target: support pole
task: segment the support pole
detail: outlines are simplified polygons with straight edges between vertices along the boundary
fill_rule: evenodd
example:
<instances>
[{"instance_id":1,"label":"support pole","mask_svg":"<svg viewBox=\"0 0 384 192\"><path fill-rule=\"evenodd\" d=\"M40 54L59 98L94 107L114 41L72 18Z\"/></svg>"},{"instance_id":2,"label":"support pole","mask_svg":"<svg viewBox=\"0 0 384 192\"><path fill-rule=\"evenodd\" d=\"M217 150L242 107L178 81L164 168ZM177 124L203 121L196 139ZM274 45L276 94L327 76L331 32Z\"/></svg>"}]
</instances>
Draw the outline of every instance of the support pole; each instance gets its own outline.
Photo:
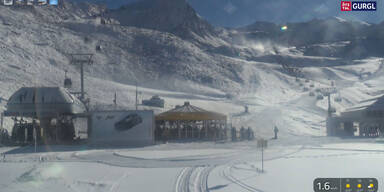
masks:
<instances>
[{"instance_id":1,"label":"support pole","mask_svg":"<svg viewBox=\"0 0 384 192\"><path fill-rule=\"evenodd\" d=\"M176 125L177 123L178 135L178 139L181 139L181 132L180 123L178 120L177 122Z\"/></svg>"},{"instance_id":2,"label":"support pole","mask_svg":"<svg viewBox=\"0 0 384 192\"><path fill-rule=\"evenodd\" d=\"M83 63L79 63L81 64L80 69L81 67L80 71L81 69L80 73L81 71L81 99L83 100L85 98L84 93L84 65Z\"/></svg>"},{"instance_id":3,"label":"support pole","mask_svg":"<svg viewBox=\"0 0 384 192\"><path fill-rule=\"evenodd\" d=\"M114 98L113 102L115 107L116 109L117 103L117 93L115 91Z\"/></svg>"},{"instance_id":4,"label":"support pole","mask_svg":"<svg viewBox=\"0 0 384 192\"><path fill-rule=\"evenodd\" d=\"M191 128L192 126L192 131L191 129L192 133L192 136L191 136L194 140L194 130L196 126L196 123L193 121Z\"/></svg>"},{"instance_id":5,"label":"support pole","mask_svg":"<svg viewBox=\"0 0 384 192\"><path fill-rule=\"evenodd\" d=\"M262 156L262 174L264 171L264 154L263 156L264 150L264 144L263 142L261 148L262 154L261 152Z\"/></svg>"},{"instance_id":6,"label":"support pole","mask_svg":"<svg viewBox=\"0 0 384 192\"><path fill-rule=\"evenodd\" d=\"M209 123L208 121L205 121L205 138L208 138L208 135Z\"/></svg>"},{"instance_id":7,"label":"support pole","mask_svg":"<svg viewBox=\"0 0 384 192\"><path fill-rule=\"evenodd\" d=\"M137 112L138 109L138 83L136 80L136 88L135 101L135 106Z\"/></svg>"},{"instance_id":8,"label":"support pole","mask_svg":"<svg viewBox=\"0 0 384 192\"><path fill-rule=\"evenodd\" d=\"M3 130L3 123L4 117L4 113L1 113L0 116L1 116L0 119L1 123L0 124L1 128L0 126L0 130Z\"/></svg>"},{"instance_id":9,"label":"support pole","mask_svg":"<svg viewBox=\"0 0 384 192\"><path fill-rule=\"evenodd\" d=\"M3 132L4 130L3 124L4 116L3 111L0 115L0 132ZM0 142L3 143L4 141L3 142L4 136L3 134L0 138Z\"/></svg>"},{"instance_id":10,"label":"support pole","mask_svg":"<svg viewBox=\"0 0 384 192\"><path fill-rule=\"evenodd\" d=\"M34 142L34 148L36 154L37 151L37 132L35 122L35 121L34 119L32 124L33 128L33 132Z\"/></svg>"},{"instance_id":11,"label":"support pole","mask_svg":"<svg viewBox=\"0 0 384 192\"><path fill-rule=\"evenodd\" d=\"M328 117L332 117L331 101L330 96L331 98L331 93L328 93L327 97L328 95Z\"/></svg>"},{"instance_id":12,"label":"support pole","mask_svg":"<svg viewBox=\"0 0 384 192\"><path fill-rule=\"evenodd\" d=\"M185 131L185 139L189 138L188 137L188 131L189 125L185 126L187 123L188 122L184 122L183 125L183 127Z\"/></svg>"},{"instance_id":13,"label":"support pole","mask_svg":"<svg viewBox=\"0 0 384 192\"><path fill-rule=\"evenodd\" d=\"M84 64L86 64L90 65L93 63L92 60L93 54L70 54L71 58L71 63L76 65L79 64L80 66L80 72L81 78L80 76L81 84L80 98L83 102L85 101L84 80Z\"/></svg>"},{"instance_id":14,"label":"support pole","mask_svg":"<svg viewBox=\"0 0 384 192\"><path fill-rule=\"evenodd\" d=\"M25 122L23 125L22 123L22 127L24 130L24 143L27 143L28 141L28 130Z\"/></svg>"},{"instance_id":15,"label":"support pole","mask_svg":"<svg viewBox=\"0 0 384 192\"><path fill-rule=\"evenodd\" d=\"M0 115L0 122L1 120L0 125L0 132L3 132L3 111ZM0 138L0 142L3 143L4 136L3 134Z\"/></svg>"}]
</instances>

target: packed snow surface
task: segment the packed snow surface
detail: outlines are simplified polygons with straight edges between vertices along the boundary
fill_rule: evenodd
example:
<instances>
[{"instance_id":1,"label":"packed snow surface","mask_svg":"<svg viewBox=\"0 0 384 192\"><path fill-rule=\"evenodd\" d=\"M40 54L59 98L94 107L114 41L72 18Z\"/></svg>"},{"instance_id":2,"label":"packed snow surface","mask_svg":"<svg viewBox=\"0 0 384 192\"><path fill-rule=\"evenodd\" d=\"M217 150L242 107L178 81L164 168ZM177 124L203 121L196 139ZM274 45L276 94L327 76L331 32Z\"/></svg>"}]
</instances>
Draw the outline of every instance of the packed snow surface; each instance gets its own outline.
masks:
<instances>
[{"instance_id":1,"label":"packed snow surface","mask_svg":"<svg viewBox=\"0 0 384 192\"><path fill-rule=\"evenodd\" d=\"M215 144L210 142L196 143L171 143L141 148L110 148L98 149L85 146L65 146L39 147L35 154L33 147L13 148L8 148L0 163L2 191L48 191L68 192L73 191L194 191L282 191L288 189L295 191L311 191L314 178L322 177L374 177L378 179L381 187L384 176L379 168L381 163L384 159L384 147L381 139L371 140L343 140L335 138L317 137L302 137L299 145L297 140L289 140L285 139L269 141L270 146L264 150L264 171L261 167L261 151L254 141ZM203 153L196 153L199 149Z\"/></svg>"}]
</instances>

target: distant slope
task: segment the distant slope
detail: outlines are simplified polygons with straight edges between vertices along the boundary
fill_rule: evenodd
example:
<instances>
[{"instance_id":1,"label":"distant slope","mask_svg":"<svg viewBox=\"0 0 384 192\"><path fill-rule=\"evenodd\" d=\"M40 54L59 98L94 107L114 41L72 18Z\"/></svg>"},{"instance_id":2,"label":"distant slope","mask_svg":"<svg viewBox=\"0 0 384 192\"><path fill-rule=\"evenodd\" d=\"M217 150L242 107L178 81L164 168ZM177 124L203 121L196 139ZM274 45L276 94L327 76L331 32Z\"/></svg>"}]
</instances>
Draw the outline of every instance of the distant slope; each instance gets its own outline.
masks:
<instances>
[{"instance_id":1,"label":"distant slope","mask_svg":"<svg viewBox=\"0 0 384 192\"><path fill-rule=\"evenodd\" d=\"M361 22L345 20L337 17L332 17L327 19L315 19L307 22L295 23L287 23L288 30L284 31L279 30L281 26L272 23L264 22L257 22L251 25L244 27L238 29L240 33L239 35L243 35L250 39L259 40L267 40L275 42L277 44L296 47L303 52L304 55L311 56L316 56L337 57L353 59L360 59L373 56L384 56L384 53L377 51L384 48L381 32L382 30L382 24L370 24Z\"/></svg>"}]
</instances>

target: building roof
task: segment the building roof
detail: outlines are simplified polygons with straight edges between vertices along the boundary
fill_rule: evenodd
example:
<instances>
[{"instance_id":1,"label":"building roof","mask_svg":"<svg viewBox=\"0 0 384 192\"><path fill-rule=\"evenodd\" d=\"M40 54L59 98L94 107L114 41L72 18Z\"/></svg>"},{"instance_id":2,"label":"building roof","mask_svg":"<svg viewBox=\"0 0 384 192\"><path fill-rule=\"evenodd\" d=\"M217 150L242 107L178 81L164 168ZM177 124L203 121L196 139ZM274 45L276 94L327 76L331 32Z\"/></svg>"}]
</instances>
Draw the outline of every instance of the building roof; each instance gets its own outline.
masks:
<instances>
[{"instance_id":1,"label":"building roof","mask_svg":"<svg viewBox=\"0 0 384 192\"><path fill-rule=\"evenodd\" d=\"M227 119L226 115L214 112L211 112L195 106L191 105L190 104L189 102L185 102L183 106L177 106L173 109L166 112L160 114L156 116L156 120L166 120L170 121L183 120L193 120L197 121L208 120L225 120Z\"/></svg>"},{"instance_id":2,"label":"building roof","mask_svg":"<svg viewBox=\"0 0 384 192\"><path fill-rule=\"evenodd\" d=\"M83 103L79 99L72 95L65 89L61 87L23 87L16 91L9 99L7 105L7 110L3 113L7 116L11 116L42 117L47 117L56 116L59 114L77 114L84 113L86 109Z\"/></svg>"},{"instance_id":3,"label":"building roof","mask_svg":"<svg viewBox=\"0 0 384 192\"><path fill-rule=\"evenodd\" d=\"M375 118L380 117L381 119L384 112L384 96L379 96L381 97L377 97L370 99L362 101L357 105L353 107L346 110L340 114L340 117L352 119L356 120L364 118Z\"/></svg>"},{"instance_id":4,"label":"building roof","mask_svg":"<svg viewBox=\"0 0 384 192\"><path fill-rule=\"evenodd\" d=\"M362 110L383 110L384 112L384 95L377 97L361 101L360 103L351 108L346 109L345 112L359 111Z\"/></svg>"}]
</instances>

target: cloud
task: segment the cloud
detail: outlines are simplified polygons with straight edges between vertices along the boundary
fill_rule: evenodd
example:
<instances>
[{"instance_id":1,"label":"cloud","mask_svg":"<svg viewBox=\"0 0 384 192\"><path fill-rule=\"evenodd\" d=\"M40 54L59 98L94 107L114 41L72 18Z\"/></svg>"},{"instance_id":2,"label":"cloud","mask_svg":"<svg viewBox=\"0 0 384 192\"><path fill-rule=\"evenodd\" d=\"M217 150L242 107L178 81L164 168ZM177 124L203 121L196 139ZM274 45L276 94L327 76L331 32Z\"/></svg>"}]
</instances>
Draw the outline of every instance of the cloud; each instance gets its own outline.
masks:
<instances>
[{"instance_id":1,"label":"cloud","mask_svg":"<svg viewBox=\"0 0 384 192\"><path fill-rule=\"evenodd\" d=\"M224 12L225 10L228 14L232 14L237 11L238 8L235 6L229 1L228 2L224 7Z\"/></svg>"},{"instance_id":2,"label":"cloud","mask_svg":"<svg viewBox=\"0 0 384 192\"><path fill-rule=\"evenodd\" d=\"M323 14L328 12L329 10L328 6L324 5L326 4L321 4L321 5L315 8L314 11L320 14Z\"/></svg>"}]
</instances>

